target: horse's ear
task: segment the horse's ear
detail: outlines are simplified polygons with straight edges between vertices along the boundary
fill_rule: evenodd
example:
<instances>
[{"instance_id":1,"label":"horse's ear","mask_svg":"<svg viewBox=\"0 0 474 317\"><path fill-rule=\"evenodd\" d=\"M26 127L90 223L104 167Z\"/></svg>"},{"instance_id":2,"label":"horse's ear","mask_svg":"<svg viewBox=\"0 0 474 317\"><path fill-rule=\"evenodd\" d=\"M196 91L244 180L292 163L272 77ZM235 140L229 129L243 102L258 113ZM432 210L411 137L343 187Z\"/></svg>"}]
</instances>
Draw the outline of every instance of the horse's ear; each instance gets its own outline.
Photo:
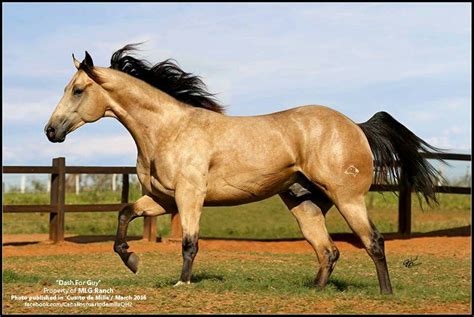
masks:
<instances>
[{"instance_id":1,"label":"horse's ear","mask_svg":"<svg viewBox=\"0 0 474 317\"><path fill-rule=\"evenodd\" d=\"M87 51L85 51L85 58L82 63L83 65L84 63L84 66L91 68L93 68L94 64L93 66L93 61L91 57Z\"/></svg>"},{"instance_id":2,"label":"horse's ear","mask_svg":"<svg viewBox=\"0 0 474 317\"><path fill-rule=\"evenodd\" d=\"M81 63L75 58L74 54L72 54L73 60L75 66L79 71L80 65Z\"/></svg>"}]
</instances>

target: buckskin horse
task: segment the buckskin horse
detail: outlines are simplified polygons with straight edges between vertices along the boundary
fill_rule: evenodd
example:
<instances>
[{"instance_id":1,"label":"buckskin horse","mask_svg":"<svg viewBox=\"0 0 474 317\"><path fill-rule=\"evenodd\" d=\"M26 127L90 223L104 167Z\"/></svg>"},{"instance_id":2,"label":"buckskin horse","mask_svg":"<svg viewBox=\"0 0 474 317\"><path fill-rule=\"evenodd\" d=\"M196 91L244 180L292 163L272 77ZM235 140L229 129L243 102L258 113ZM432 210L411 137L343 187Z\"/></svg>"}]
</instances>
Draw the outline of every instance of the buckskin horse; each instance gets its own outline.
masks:
<instances>
[{"instance_id":1,"label":"buckskin horse","mask_svg":"<svg viewBox=\"0 0 474 317\"><path fill-rule=\"evenodd\" d=\"M339 257L339 252L325 227L325 214L334 204L353 231L360 239L375 265L381 293L388 294L392 293L384 249L384 239L368 217L364 198L373 182L379 183L388 176L392 179L410 184L419 195L429 203L436 202L434 183L438 173L421 154L435 148L423 141L386 112L378 112L365 123L357 124L339 112L323 106L311 105L260 116L228 116L223 114L223 108L198 76L185 72L171 59L154 65L135 56L136 44L130 44L115 52L111 58L111 66L107 68L94 66L91 56L87 52L82 63L72 57L77 71L64 89L64 94L45 127L45 132L50 142L63 142L67 134L87 123L94 122L103 117L113 117L120 121L131 134L137 146L137 176L147 195L120 210L114 249L132 272L137 273L139 258L135 253L129 252L126 235L129 222L137 217L179 213L182 226L182 246L183 266L178 285L190 283L193 262L198 250L199 222L203 206L220 206L237 205L265 199L278 194L295 217L305 238L314 249L320 264L315 283L320 289L325 287Z\"/></svg>"}]
</instances>

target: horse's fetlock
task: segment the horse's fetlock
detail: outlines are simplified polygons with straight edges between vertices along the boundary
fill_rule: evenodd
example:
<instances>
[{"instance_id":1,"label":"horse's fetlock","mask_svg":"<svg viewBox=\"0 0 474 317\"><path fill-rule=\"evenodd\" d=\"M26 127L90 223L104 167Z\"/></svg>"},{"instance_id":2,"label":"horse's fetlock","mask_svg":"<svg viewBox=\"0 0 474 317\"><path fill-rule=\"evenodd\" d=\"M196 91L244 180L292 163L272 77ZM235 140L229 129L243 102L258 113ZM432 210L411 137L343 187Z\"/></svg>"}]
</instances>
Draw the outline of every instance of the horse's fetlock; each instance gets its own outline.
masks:
<instances>
[{"instance_id":1,"label":"horse's fetlock","mask_svg":"<svg viewBox=\"0 0 474 317\"><path fill-rule=\"evenodd\" d=\"M328 267L332 269L335 265L340 255L339 251L335 246L331 248L333 249L327 249L324 251L327 262Z\"/></svg>"},{"instance_id":2,"label":"horse's fetlock","mask_svg":"<svg viewBox=\"0 0 474 317\"><path fill-rule=\"evenodd\" d=\"M122 253L126 253L129 246L126 242L125 242L118 244L114 244L114 250L115 252L120 254Z\"/></svg>"},{"instance_id":3,"label":"horse's fetlock","mask_svg":"<svg viewBox=\"0 0 474 317\"><path fill-rule=\"evenodd\" d=\"M197 253L199 248L198 245L198 240L197 235L185 235L182 242L182 249L183 257L187 258L188 257L192 259Z\"/></svg>"},{"instance_id":4,"label":"horse's fetlock","mask_svg":"<svg viewBox=\"0 0 474 317\"><path fill-rule=\"evenodd\" d=\"M333 247L332 252L330 256L332 258L330 258L332 262L336 262L339 258L340 254L339 250L335 247Z\"/></svg>"}]
</instances>

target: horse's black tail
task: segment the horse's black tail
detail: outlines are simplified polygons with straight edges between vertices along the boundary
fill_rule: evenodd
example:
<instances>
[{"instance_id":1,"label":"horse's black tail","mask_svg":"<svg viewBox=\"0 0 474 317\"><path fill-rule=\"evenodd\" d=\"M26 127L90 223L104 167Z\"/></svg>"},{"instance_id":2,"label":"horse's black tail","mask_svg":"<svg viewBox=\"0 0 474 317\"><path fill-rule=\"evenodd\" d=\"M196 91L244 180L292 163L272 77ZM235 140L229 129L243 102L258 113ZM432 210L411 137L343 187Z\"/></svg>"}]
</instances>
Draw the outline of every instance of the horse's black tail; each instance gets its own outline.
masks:
<instances>
[{"instance_id":1,"label":"horse's black tail","mask_svg":"<svg viewBox=\"0 0 474 317\"><path fill-rule=\"evenodd\" d=\"M366 122L358 124L365 134L371 147L375 162L375 183L379 184L384 181L387 176L399 182L405 182L405 185L411 185L417 193L419 198L423 196L428 204L432 202L438 203L434 189L436 182L442 178L441 174L422 156L422 153L431 152L440 152L441 150L430 145L418 137L389 114L385 112L378 112ZM444 163L440 158L435 156L436 158ZM400 167L401 173L397 167Z\"/></svg>"}]
</instances>

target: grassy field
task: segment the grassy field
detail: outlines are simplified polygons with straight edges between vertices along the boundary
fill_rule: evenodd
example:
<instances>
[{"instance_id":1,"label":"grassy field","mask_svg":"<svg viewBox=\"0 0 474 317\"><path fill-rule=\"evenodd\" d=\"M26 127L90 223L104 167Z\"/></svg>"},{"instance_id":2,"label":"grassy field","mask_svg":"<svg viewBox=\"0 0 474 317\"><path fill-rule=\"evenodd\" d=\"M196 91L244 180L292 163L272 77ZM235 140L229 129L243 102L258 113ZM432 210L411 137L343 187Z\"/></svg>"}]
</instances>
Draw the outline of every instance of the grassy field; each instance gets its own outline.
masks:
<instances>
[{"instance_id":1,"label":"grassy field","mask_svg":"<svg viewBox=\"0 0 474 317\"><path fill-rule=\"evenodd\" d=\"M234 207L219 207L205 208L201 221L201 237L226 238L272 239L284 239L301 238L302 236L295 220L277 196L260 202ZM425 207L423 211L414 195L412 205L413 209L412 232L425 232L467 226L471 224L471 196L466 195L440 194L440 205L433 208ZM67 234L90 235L115 235L117 212L87 213L67 213L65 217L65 229ZM397 197L392 193L371 193L367 197L367 204L370 217L381 232L396 232L398 224ZM3 233L48 233L49 213L31 213L29 214L4 214L3 221ZM120 201L120 192L84 192L78 195L68 193L65 202L71 204L102 203L116 203ZM49 204L49 195L46 193L4 193L4 204ZM327 215L327 226L330 233L351 232L349 228L337 210L334 206ZM166 236L169 232L170 215L158 217L157 225L159 235ZM143 218L133 220L129 228L129 235L140 236L143 228ZM131 191L130 202L135 200L140 196L137 189Z\"/></svg>"},{"instance_id":2,"label":"grassy field","mask_svg":"<svg viewBox=\"0 0 474 317\"><path fill-rule=\"evenodd\" d=\"M313 287L312 282L315 276L315 257L313 253L295 254L279 254L263 252L246 252L219 250L207 250L203 248L195 263L193 284L176 288L172 286L179 276L181 256L179 251L154 251L141 254L143 263L138 275L131 274L122 264L119 258L109 253L97 253L72 255L8 257L3 259L3 311L19 313L97 313L244 313L335 313L339 314L362 313L390 313L469 312L471 295L471 258L465 259L424 255L421 264L407 269L402 263L408 254L391 254L388 263L395 292L393 296L379 296L379 289L373 264L363 250L359 252L344 252L325 291L319 291ZM112 288L115 295L145 295L146 299L134 301L132 308L52 308L25 308L22 301L12 300L12 295L36 295L44 293L44 288L66 288L57 285L56 279L69 280L101 280L100 288Z\"/></svg>"},{"instance_id":3,"label":"grassy field","mask_svg":"<svg viewBox=\"0 0 474 317\"><path fill-rule=\"evenodd\" d=\"M411 249L411 241L406 240L408 247L404 252L389 248L388 263L395 295L381 297L373 263L363 250L343 251L326 290L320 292L311 285L318 268L314 252L297 253L290 249L287 253L276 253L269 249L264 252L201 248L194 267L193 284L178 288L172 286L179 276L182 258L179 244L170 247L162 244L160 252L153 248L139 253L142 260L138 275L131 274L113 253L109 242L104 242L106 252L73 253L53 255L41 255L42 244L25 246L31 248L32 254L20 256L13 249L11 256L3 257L3 313L66 313L71 314L152 313L181 314L192 313L326 313L340 314L363 313L367 314L388 313L469 313L471 309L471 255L458 256L455 248L449 249L450 255L441 255L431 251L439 247L448 248L444 242L435 245L427 244L417 250ZM302 238L296 222L277 196L260 202L241 206L205 208L201 222L201 237L260 239ZM56 285L58 280L100 280L102 289L112 289L115 295L137 295L138 299L126 301L133 307L49 307L33 308L24 306L24 301L12 299L12 295L42 295L45 288L56 289L67 288ZM413 201L413 232L426 232L471 225L471 195L440 195L440 206L421 210L415 197ZM91 235L115 235L117 212L102 213L66 213L66 234ZM390 193L370 193L367 198L370 216L381 232L393 232L397 230L397 197ZM48 233L48 214L28 214L3 214L3 233ZM67 203L114 203L120 201L120 192L86 192L79 195L67 194ZM4 204L48 204L48 194L24 194L4 193ZM327 225L330 233L351 231L334 207L327 215ZM169 231L169 216L158 217L158 232L165 237ZM131 224L129 235L141 236L143 220L138 219ZM408 268L403 265L403 260L416 255L421 257L421 264ZM131 241L132 250L147 241ZM53 246L58 249L75 248L71 242L66 246ZM138 197L138 192L131 192L131 202ZM6 248L24 248L21 246L9 246Z\"/></svg>"}]
</instances>

